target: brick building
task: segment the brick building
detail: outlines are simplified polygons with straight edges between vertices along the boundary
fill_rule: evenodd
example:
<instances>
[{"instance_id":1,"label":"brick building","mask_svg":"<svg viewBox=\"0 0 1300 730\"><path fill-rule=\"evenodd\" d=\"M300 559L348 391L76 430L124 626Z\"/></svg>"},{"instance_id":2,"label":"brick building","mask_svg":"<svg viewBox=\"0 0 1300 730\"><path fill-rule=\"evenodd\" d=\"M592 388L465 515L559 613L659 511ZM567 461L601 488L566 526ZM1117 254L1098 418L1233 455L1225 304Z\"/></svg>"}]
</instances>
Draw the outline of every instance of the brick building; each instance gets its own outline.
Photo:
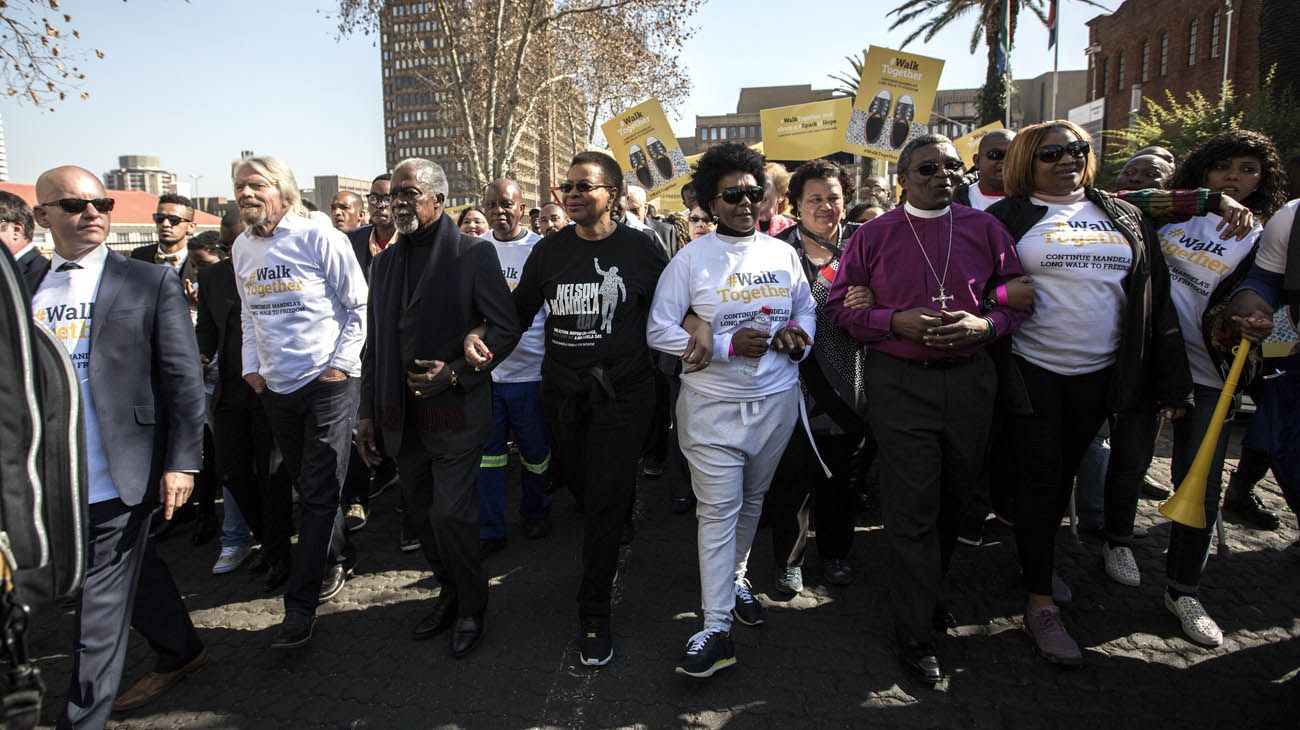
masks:
<instances>
[{"instance_id":1,"label":"brick building","mask_svg":"<svg viewBox=\"0 0 1300 730\"><path fill-rule=\"evenodd\" d=\"M1262 18L1266 7L1276 5L1268 0L1127 0L1114 13L1098 16L1089 21L1089 68L1088 101L1105 98L1104 129L1128 128L1147 98L1163 104L1167 90L1182 100L1188 92L1199 91L1212 101L1217 101L1224 76L1240 91L1253 92L1259 85L1265 65L1261 57Z\"/></svg>"}]
</instances>

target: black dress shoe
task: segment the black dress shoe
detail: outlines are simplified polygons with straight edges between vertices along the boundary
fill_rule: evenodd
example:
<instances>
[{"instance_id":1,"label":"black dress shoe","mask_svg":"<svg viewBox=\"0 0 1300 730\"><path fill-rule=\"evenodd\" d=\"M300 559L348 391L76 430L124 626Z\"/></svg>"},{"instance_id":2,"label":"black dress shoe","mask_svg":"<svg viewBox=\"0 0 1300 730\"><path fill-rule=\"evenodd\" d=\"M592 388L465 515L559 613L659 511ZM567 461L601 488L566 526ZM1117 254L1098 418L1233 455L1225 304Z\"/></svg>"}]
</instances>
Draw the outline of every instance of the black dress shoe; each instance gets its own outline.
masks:
<instances>
[{"instance_id":1,"label":"black dress shoe","mask_svg":"<svg viewBox=\"0 0 1300 730\"><path fill-rule=\"evenodd\" d=\"M291 613L286 615L271 645L271 649L291 649L303 646L310 640L316 616L308 616L295 613Z\"/></svg>"},{"instance_id":2,"label":"black dress shoe","mask_svg":"<svg viewBox=\"0 0 1300 730\"><path fill-rule=\"evenodd\" d=\"M946 632L947 630L957 628L958 624L957 620L953 613L943 604L938 604L932 615L932 628L938 632Z\"/></svg>"},{"instance_id":3,"label":"black dress shoe","mask_svg":"<svg viewBox=\"0 0 1300 730\"><path fill-rule=\"evenodd\" d=\"M207 544L216 537L220 526L216 518L215 514L205 513L199 513L197 517L195 526L191 538L192 544L196 546Z\"/></svg>"},{"instance_id":4,"label":"black dress shoe","mask_svg":"<svg viewBox=\"0 0 1300 730\"><path fill-rule=\"evenodd\" d=\"M451 636L451 650L454 658L462 658L470 653L480 640L484 630L483 616L479 614L460 618L455 622L455 626Z\"/></svg>"},{"instance_id":5,"label":"black dress shoe","mask_svg":"<svg viewBox=\"0 0 1300 730\"><path fill-rule=\"evenodd\" d=\"M290 574L290 565L289 561L282 560L280 561L272 561L267 571L267 576L263 585L263 591L267 593L273 593L287 582Z\"/></svg>"},{"instance_id":6,"label":"black dress shoe","mask_svg":"<svg viewBox=\"0 0 1300 730\"><path fill-rule=\"evenodd\" d=\"M266 573L270 567L269 551L265 549L259 549L248 562L248 571L252 574L259 574Z\"/></svg>"},{"instance_id":7,"label":"black dress shoe","mask_svg":"<svg viewBox=\"0 0 1300 730\"><path fill-rule=\"evenodd\" d=\"M327 567L322 582L319 598L320 603L327 602L336 596L343 588L350 573L342 564L334 564Z\"/></svg>"},{"instance_id":8,"label":"black dress shoe","mask_svg":"<svg viewBox=\"0 0 1300 730\"><path fill-rule=\"evenodd\" d=\"M444 600L441 596L435 603L432 611L418 622L413 631L412 635L415 640L423 640L431 638L447 630L456 622L457 612L456 601L452 599Z\"/></svg>"},{"instance_id":9,"label":"black dress shoe","mask_svg":"<svg viewBox=\"0 0 1300 730\"><path fill-rule=\"evenodd\" d=\"M928 644L914 644L903 647L900 652L900 660L905 670L915 678L930 685L938 684L943 678L943 673L933 646Z\"/></svg>"}]
</instances>

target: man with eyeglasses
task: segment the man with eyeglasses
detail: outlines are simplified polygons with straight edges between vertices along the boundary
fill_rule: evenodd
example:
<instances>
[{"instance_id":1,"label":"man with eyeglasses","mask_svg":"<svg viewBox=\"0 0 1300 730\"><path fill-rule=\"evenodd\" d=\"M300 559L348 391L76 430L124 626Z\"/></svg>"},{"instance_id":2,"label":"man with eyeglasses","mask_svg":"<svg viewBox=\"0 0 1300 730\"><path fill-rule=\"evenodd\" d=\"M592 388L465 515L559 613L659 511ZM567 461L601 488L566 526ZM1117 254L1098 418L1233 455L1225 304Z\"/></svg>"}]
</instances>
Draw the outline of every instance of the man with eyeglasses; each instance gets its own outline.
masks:
<instances>
[{"instance_id":1,"label":"man with eyeglasses","mask_svg":"<svg viewBox=\"0 0 1300 730\"><path fill-rule=\"evenodd\" d=\"M7 191L0 191L0 237L14 258L20 273L23 277L28 293L34 292L37 284L49 269L49 261L33 244L34 224L32 210L21 197Z\"/></svg>"},{"instance_id":2,"label":"man with eyeglasses","mask_svg":"<svg viewBox=\"0 0 1300 730\"><path fill-rule=\"evenodd\" d=\"M919 679L932 685L943 679L934 641L953 621L941 601L943 576L956 543L957 530L983 465L997 383L994 365L984 349L990 341L1011 334L1027 316L1001 302L981 312L985 291L1022 273L1014 242L999 221L986 213L950 203L963 166L949 138L927 134L908 143L900 153L897 172L906 194L906 203L863 226L849 241L825 306L828 317L868 347L866 366L870 427L878 443L883 515L894 564L890 577L890 596L901 663ZM859 307L849 288L870 284L875 303Z\"/></svg>"},{"instance_id":3,"label":"man with eyeglasses","mask_svg":"<svg viewBox=\"0 0 1300 730\"><path fill-rule=\"evenodd\" d=\"M32 295L33 318L50 329L70 353L81 387L89 527L86 576L78 612L68 703L57 728L104 728L112 711L138 708L205 663L207 655L174 582L147 533L151 519L159 509L166 520L188 499L201 464L204 394L199 357L180 279L168 271L120 256L106 247L114 204L93 172L67 165L46 171L37 179L34 221L49 230L55 244L51 267ZM153 671L115 700L127 652L129 627L147 639L156 655Z\"/></svg>"},{"instance_id":4,"label":"man with eyeglasses","mask_svg":"<svg viewBox=\"0 0 1300 730\"><path fill-rule=\"evenodd\" d=\"M391 182L391 174L383 173L373 178L369 194L366 199L370 223L347 232L355 253L365 275L369 278L371 260L396 239L397 231L392 215Z\"/></svg>"},{"instance_id":5,"label":"man with eyeglasses","mask_svg":"<svg viewBox=\"0 0 1300 730\"><path fill-rule=\"evenodd\" d=\"M954 192L953 202L982 211L1005 197L1003 185L1003 166L1009 144L1016 134L1012 130L1001 129L989 132L981 138L974 161L975 172L962 180Z\"/></svg>"},{"instance_id":6,"label":"man with eyeglasses","mask_svg":"<svg viewBox=\"0 0 1300 730\"><path fill-rule=\"evenodd\" d=\"M491 374L494 364L507 360L520 336L514 305L494 247L487 241L462 234L443 208L449 190L446 176L439 164L415 157L398 163L392 175L393 216L400 237L372 262L369 314L370 330L364 351L362 395L356 438L358 452L373 467L383 458L376 438L381 434L384 451L396 459L407 512L417 516L421 548L441 587L430 613L415 625L412 637L420 641L448 632L451 652L457 659L470 653L482 637L489 590L479 544L479 505L474 489L485 445L493 429ZM485 324L481 339L496 359L478 368L467 365L464 344L470 329Z\"/></svg>"}]
</instances>

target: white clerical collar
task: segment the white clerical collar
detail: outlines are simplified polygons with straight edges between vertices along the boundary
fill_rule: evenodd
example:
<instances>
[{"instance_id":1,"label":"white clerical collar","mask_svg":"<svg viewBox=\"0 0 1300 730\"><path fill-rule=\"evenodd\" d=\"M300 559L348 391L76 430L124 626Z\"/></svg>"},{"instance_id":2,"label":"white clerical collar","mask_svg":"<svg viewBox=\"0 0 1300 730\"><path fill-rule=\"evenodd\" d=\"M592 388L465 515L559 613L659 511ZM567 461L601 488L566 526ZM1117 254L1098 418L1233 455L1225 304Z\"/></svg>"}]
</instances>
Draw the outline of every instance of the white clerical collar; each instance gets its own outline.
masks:
<instances>
[{"instance_id":1,"label":"white clerical collar","mask_svg":"<svg viewBox=\"0 0 1300 730\"><path fill-rule=\"evenodd\" d=\"M914 217L923 218L937 218L948 214L950 207L949 205L937 210L922 210L915 207L909 202L905 202L904 207L906 212Z\"/></svg>"},{"instance_id":2,"label":"white clerical collar","mask_svg":"<svg viewBox=\"0 0 1300 730\"><path fill-rule=\"evenodd\" d=\"M89 251L80 258L72 262L77 264L79 268L73 271L93 271L97 273L103 266L109 251L107 244L102 243ZM63 257L56 251L52 254L51 263L51 271L56 273L63 264L71 262Z\"/></svg>"}]
</instances>

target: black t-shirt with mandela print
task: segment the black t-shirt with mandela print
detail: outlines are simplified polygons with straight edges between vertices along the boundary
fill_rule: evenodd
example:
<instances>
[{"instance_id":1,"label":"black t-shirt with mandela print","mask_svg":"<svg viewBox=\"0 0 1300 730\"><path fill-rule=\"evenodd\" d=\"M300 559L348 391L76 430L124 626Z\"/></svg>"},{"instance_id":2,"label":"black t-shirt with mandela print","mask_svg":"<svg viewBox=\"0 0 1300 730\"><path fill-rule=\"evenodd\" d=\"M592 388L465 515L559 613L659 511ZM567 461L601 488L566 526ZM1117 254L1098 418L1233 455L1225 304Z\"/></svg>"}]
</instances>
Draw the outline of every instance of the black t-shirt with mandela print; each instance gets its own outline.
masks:
<instances>
[{"instance_id":1,"label":"black t-shirt with mandela print","mask_svg":"<svg viewBox=\"0 0 1300 730\"><path fill-rule=\"evenodd\" d=\"M567 368L581 370L598 365L611 367L635 358L651 363L646 338L647 319L657 282L668 261L662 249L644 233L620 224L609 236L597 242L581 239L571 225L536 243L525 264L513 296L520 322L531 322L543 304L549 308L545 328L545 358Z\"/></svg>"}]
</instances>

